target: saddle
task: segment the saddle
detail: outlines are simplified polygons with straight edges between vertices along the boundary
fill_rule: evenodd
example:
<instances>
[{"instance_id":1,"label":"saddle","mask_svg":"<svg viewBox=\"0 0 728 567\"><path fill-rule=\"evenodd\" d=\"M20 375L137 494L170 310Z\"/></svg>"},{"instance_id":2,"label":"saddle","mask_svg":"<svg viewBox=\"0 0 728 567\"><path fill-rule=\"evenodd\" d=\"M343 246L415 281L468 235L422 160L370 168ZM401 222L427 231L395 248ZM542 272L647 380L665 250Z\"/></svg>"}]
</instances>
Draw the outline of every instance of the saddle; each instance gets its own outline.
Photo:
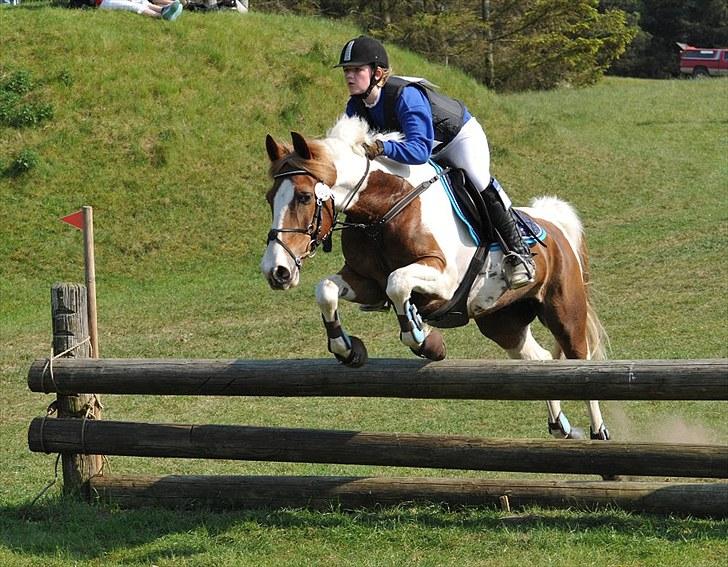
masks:
<instances>
[{"instance_id":1,"label":"saddle","mask_svg":"<svg viewBox=\"0 0 728 567\"><path fill-rule=\"evenodd\" d=\"M428 323L439 328L450 328L463 326L468 323L467 301L470 290L482 268L490 251L499 249L489 218L488 212L479 191L473 186L462 169L451 169L443 174L445 178L443 184L456 214L465 224L478 247L463 278L450 301L431 313L421 317ZM546 233L532 218L523 212L511 209L522 237L531 248L538 242L543 244ZM439 166L433 163L440 170Z\"/></svg>"}]
</instances>

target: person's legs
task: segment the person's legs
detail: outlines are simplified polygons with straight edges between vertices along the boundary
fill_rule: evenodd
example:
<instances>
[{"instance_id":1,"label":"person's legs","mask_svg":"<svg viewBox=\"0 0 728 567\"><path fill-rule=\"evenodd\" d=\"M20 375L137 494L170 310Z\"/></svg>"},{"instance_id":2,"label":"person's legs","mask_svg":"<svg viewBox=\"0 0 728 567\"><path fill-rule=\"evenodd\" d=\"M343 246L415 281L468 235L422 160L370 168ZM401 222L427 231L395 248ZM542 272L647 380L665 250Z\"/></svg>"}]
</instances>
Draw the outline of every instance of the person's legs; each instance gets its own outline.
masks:
<instances>
[{"instance_id":1,"label":"person's legs","mask_svg":"<svg viewBox=\"0 0 728 567\"><path fill-rule=\"evenodd\" d=\"M492 179L490 172L490 155L488 142L484 131L475 118L471 118L463 127L458 135L440 152L435 156L436 160L445 162L466 172L470 181L481 194L493 227L500 235L499 244L505 248L504 275L510 289L516 289L522 287L534 281L535 267L529 248L525 245L511 213L511 200L499 184Z\"/></svg>"},{"instance_id":2,"label":"person's legs","mask_svg":"<svg viewBox=\"0 0 728 567\"><path fill-rule=\"evenodd\" d=\"M103 0L99 7L100 9L128 11L143 15L159 18L161 15L161 9L145 0Z\"/></svg>"}]
</instances>

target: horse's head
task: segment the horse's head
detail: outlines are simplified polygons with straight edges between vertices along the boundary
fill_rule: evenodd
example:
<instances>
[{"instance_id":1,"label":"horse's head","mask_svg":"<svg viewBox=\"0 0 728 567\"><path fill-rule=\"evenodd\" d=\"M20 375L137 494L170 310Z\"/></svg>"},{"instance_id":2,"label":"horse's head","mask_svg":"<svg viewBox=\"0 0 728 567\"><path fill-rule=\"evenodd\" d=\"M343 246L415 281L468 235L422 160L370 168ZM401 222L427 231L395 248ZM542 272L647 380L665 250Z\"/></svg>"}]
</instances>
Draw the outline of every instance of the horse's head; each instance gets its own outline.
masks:
<instances>
[{"instance_id":1,"label":"horse's head","mask_svg":"<svg viewBox=\"0 0 728 567\"><path fill-rule=\"evenodd\" d=\"M268 234L268 245L261 261L261 270L271 288L284 290L298 285L302 261L315 253L317 247L332 229L334 218L334 203L331 187L336 183L336 169L324 144L316 141L308 141L299 134L292 133L293 147L278 143L269 134L266 139L266 149L271 162L270 172L273 179L273 185L266 196L272 211L272 227Z\"/></svg>"}]
</instances>

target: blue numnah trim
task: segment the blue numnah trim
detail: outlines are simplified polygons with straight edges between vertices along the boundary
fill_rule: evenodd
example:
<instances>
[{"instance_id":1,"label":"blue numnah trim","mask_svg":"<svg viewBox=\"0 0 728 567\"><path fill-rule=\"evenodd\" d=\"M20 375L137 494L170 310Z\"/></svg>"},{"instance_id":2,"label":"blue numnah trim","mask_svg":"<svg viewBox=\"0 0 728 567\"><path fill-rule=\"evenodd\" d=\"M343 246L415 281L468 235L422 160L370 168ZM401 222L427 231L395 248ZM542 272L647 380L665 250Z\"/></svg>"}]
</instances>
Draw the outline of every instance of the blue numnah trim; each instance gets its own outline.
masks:
<instances>
[{"instance_id":1,"label":"blue numnah trim","mask_svg":"<svg viewBox=\"0 0 728 567\"><path fill-rule=\"evenodd\" d=\"M476 245L480 244L479 237L471 224L465 216L455 198L451 187L449 178L447 175L443 175L440 179L453 209L456 215L465 225L471 237ZM441 174L442 168L435 162L429 159L429 163L434 168L437 174Z\"/></svg>"},{"instance_id":2,"label":"blue numnah trim","mask_svg":"<svg viewBox=\"0 0 728 567\"><path fill-rule=\"evenodd\" d=\"M538 224L528 215L520 211L517 216L517 225L525 242L529 247L533 247L537 242L542 241L546 238L547 234L546 230ZM440 179L453 209L456 215L465 225L471 237L477 246L480 242L478 235L470 222L465 216L453 194L453 190L448 175L443 175ZM442 172L442 168L435 162L429 159L429 162L438 174ZM489 251L499 251L501 248L498 243L491 243L489 247ZM537 239L532 236L532 234L537 235ZM528 224L528 228L524 226L524 223Z\"/></svg>"}]
</instances>

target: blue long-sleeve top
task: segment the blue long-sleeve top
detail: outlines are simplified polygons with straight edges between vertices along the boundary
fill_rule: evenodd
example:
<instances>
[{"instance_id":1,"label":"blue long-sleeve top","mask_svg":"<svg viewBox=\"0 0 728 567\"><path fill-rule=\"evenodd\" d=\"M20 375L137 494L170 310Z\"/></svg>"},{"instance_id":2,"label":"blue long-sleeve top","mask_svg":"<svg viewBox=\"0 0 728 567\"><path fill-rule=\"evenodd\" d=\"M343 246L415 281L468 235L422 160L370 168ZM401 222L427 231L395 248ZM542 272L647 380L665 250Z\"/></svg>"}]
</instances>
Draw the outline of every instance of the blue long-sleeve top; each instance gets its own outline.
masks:
<instances>
[{"instance_id":1,"label":"blue long-sleeve top","mask_svg":"<svg viewBox=\"0 0 728 567\"><path fill-rule=\"evenodd\" d=\"M384 155L398 162L411 165L422 164L427 162L431 155L434 144L434 129L431 105L425 94L416 86L410 85L404 88L396 102L395 111L405 138L403 141L384 141ZM376 104L368 109L371 119L379 129L384 127L384 96L380 96ZM351 117L357 114L355 109L354 102L350 99L346 109L346 114Z\"/></svg>"}]
</instances>

